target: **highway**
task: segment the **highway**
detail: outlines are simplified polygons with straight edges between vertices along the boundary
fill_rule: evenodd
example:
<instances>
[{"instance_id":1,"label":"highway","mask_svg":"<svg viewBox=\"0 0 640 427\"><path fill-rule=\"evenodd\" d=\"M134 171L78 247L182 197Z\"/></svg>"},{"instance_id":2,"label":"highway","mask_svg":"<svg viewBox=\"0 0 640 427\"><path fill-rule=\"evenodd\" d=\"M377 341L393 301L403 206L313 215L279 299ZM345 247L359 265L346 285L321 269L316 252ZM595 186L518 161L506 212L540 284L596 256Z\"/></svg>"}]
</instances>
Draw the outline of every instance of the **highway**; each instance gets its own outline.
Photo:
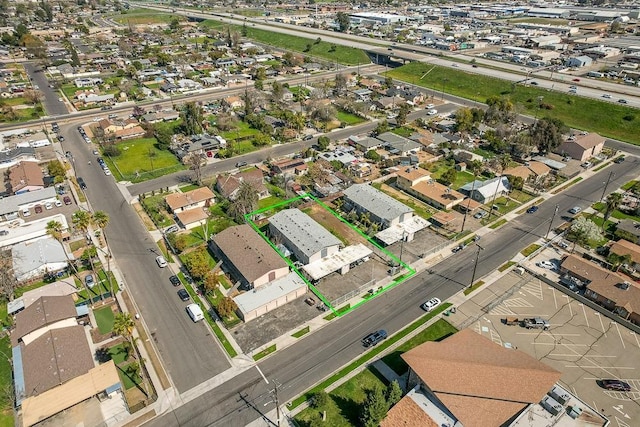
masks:
<instances>
[{"instance_id":1,"label":"highway","mask_svg":"<svg viewBox=\"0 0 640 427\"><path fill-rule=\"evenodd\" d=\"M360 339L372 331L382 328L393 334L425 313L419 307L425 300L434 296L444 300L469 285L476 250L471 246L432 267L432 274L424 272L341 318L258 364L271 384L265 384L257 370L251 369L180 407L145 424L152 427L185 426L242 426L261 417L261 413L274 409L269 391L277 380L282 386L278 392L282 404L289 401L361 354L363 350ZM509 260L518 252L546 234L556 203L561 214L556 216L554 226L560 225L568 209L576 205L585 208L591 203L600 199L608 172L613 171L615 175L607 188L611 190L636 177L640 166L640 161L633 156L621 164L614 164L590 178L584 180L539 206L539 211L531 215L523 215L482 238L481 243L484 249L480 254L476 279L490 273Z\"/></svg>"}]
</instances>

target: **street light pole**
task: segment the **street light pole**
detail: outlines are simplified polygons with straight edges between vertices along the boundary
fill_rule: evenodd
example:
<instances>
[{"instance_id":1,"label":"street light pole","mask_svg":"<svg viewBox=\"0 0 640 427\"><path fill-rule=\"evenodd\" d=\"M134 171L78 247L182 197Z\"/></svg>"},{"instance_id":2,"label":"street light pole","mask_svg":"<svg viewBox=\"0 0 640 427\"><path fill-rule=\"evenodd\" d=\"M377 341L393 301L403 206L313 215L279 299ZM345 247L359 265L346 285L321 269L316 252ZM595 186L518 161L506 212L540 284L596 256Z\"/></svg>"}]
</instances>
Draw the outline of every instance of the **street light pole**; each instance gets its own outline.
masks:
<instances>
[{"instance_id":1,"label":"street light pole","mask_svg":"<svg viewBox=\"0 0 640 427\"><path fill-rule=\"evenodd\" d=\"M602 202L604 199L606 194L607 188L609 184L611 179L615 174L612 170L609 174L608 178L604 185L603 192L600 201Z\"/></svg>"},{"instance_id":2,"label":"street light pole","mask_svg":"<svg viewBox=\"0 0 640 427\"><path fill-rule=\"evenodd\" d=\"M469 287L471 289L475 280L476 271L479 259L480 253L481 250L485 249L476 243L477 248L476 257L474 262L474 266L473 268L471 281Z\"/></svg>"},{"instance_id":3,"label":"street light pole","mask_svg":"<svg viewBox=\"0 0 640 427\"><path fill-rule=\"evenodd\" d=\"M548 236L552 228L553 222L559 210L559 205L556 204L549 226L549 227L545 236L545 239L548 239Z\"/></svg>"}]
</instances>

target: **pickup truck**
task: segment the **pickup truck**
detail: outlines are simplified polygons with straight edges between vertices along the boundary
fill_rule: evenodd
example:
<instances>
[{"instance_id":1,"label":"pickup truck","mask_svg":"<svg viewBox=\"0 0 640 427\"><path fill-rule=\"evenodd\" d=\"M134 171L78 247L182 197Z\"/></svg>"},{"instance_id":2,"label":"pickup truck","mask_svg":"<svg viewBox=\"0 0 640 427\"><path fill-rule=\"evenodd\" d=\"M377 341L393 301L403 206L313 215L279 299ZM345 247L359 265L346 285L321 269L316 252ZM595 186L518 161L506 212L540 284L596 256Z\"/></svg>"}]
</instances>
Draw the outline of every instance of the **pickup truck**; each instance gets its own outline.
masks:
<instances>
[{"instance_id":1,"label":"pickup truck","mask_svg":"<svg viewBox=\"0 0 640 427\"><path fill-rule=\"evenodd\" d=\"M534 317L536 318L527 318L522 320L522 324L525 328L530 329L540 329L547 330L551 327L548 321L539 317Z\"/></svg>"}]
</instances>

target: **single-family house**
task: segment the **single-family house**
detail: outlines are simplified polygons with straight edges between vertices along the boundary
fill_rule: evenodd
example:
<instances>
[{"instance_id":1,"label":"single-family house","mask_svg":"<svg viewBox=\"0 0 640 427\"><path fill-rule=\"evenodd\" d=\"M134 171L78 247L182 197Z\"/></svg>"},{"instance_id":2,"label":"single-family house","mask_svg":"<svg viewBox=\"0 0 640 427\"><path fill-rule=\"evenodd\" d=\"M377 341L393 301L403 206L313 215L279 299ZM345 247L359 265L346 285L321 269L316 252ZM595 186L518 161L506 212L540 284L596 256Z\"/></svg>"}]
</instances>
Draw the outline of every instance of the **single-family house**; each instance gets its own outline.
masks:
<instances>
[{"instance_id":1,"label":"single-family house","mask_svg":"<svg viewBox=\"0 0 640 427\"><path fill-rule=\"evenodd\" d=\"M256 232L247 224L230 227L213 236L210 242L210 248L223 263L223 267L232 275L234 279L247 289L254 289L290 274L288 265L280 255Z\"/></svg>"},{"instance_id":2,"label":"single-family house","mask_svg":"<svg viewBox=\"0 0 640 427\"><path fill-rule=\"evenodd\" d=\"M292 159L286 159L275 161L271 163L271 167L272 173L277 174L291 174L300 175L296 171L296 169L305 165L304 159L300 158L296 158Z\"/></svg>"},{"instance_id":3,"label":"single-family house","mask_svg":"<svg viewBox=\"0 0 640 427\"><path fill-rule=\"evenodd\" d=\"M407 395L389 411L385 419L380 423L381 427L407 426L412 427L463 426L486 427L505 426L532 405L537 405L552 389L563 374L524 352L497 344L469 329L464 329L443 340L424 343L402 354L402 359L410 366L406 382Z\"/></svg>"},{"instance_id":4,"label":"single-family house","mask_svg":"<svg viewBox=\"0 0 640 427\"><path fill-rule=\"evenodd\" d=\"M62 244L58 241L51 237L38 238L40 239L26 241L15 244L11 248L13 268L13 273L18 283L22 283L43 277L47 273L55 273L64 270L68 267L68 259ZM69 256L73 259L73 254Z\"/></svg>"},{"instance_id":5,"label":"single-family house","mask_svg":"<svg viewBox=\"0 0 640 427\"><path fill-rule=\"evenodd\" d=\"M35 162L22 161L8 169L7 174L11 194L19 194L33 191L42 190L44 187L44 180L41 167Z\"/></svg>"},{"instance_id":6,"label":"single-family house","mask_svg":"<svg viewBox=\"0 0 640 427\"><path fill-rule=\"evenodd\" d=\"M174 214L179 225L184 228L189 229L196 227L208 219L209 216L207 208L211 206L215 203L215 194L207 187L202 187L183 193L173 193L165 197L165 201L170 211Z\"/></svg>"},{"instance_id":7,"label":"single-family house","mask_svg":"<svg viewBox=\"0 0 640 427\"><path fill-rule=\"evenodd\" d=\"M253 168L234 174L222 174L217 176L216 181L216 190L224 197L232 201L236 200L241 184L244 182L248 184L256 191L259 201L270 196L269 190L267 188L264 183L264 176L262 170L257 168Z\"/></svg>"},{"instance_id":8,"label":"single-family house","mask_svg":"<svg viewBox=\"0 0 640 427\"><path fill-rule=\"evenodd\" d=\"M293 208L282 210L269 218L269 229L271 236L274 240L282 242L289 251L295 256L296 260L305 265L314 262L338 252L342 242L309 216L298 209Z\"/></svg>"},{"instance_id":9,"label":"single-family house","mask_svg":"<svg viewBox=\"0 0 640 427\"><path fill-rule=\"evenodd\" d=\"M483 181L477 180L466 184L459 189L460 192L466 196L483 204L490 202L495 197L508 194L511 188L506 175Z\"/></svg>"},{"instance_id":10,"label":"single-family house","mask_svg":"<svg viewBox=\"0 0 640 427\"><path fill-rule=\"evenodd\" d=\"M244 101L238 96L228 96L223 99L222 104L231 109L239 109L244 107Z\"/></svg>"},{"instance_id":11,"label":"single-family house","mask_svg":"<svg viewBox=\"0 0 640 427\"><path fill-rule=\"evenodd\" d=\"M375 137L382 142L382 146L393 155L405 156L419 152L422 148L422 144L391 132L386 132Z\"/></svg>"},{"instance_id":12,"label":"single-family house","mask_svg":"<svg viewBox=\"0 0 640 427\"><path fill-rule=\"evenodd\" d=\"M620 239L612 244L610 248L609 252L617 255L623 257L628 255L630 268L637 270L640 269L640 245L633 243L623 239Z\"/></svg>"},{"instance_id":13,"label":"single-family house","mask_svg":"<svg viewBox=\"0 0 640 427\"><path fill-rule=\"evenodd\" d=\"M533 181L539 178L547 176L550 172L551 168L545 164L541 162L536 161L532 161L510 168L508 168L503 171L503 175L507 176L511 176L518 177L522 178L524 182Z\"/></svg>"},{"instance_id":14,"label":"single-family house","mask_svg":"<svg viewBox=\"0 0 640 427\"><path fill-rule=\"evenodd\" d=\"M594 132L583 135L574 136L559 145L555 152L564 156L569 156L574 159L583 162L594 156L598 155L603 149L606 140L607 139Z\"/></svg>"},{"instance_id":15,"label":"single-family house","mask_svg":"<svg viewBox=\"0 0 640 427\"><path fill-rule=\"evenodd\" d=\"M369 213L371 221L381 224L385 228L395 224L402 223L413 218L413 210L395 199L367 184L355 184L343 191L345 202L345 206L346 210L354 209L359 213Z\"/></svg>"},{"instance_id":16,"label":"single-family house","mask_svg":"<svg viewBox=\"0 0 640 427\"><path fill-rule=\"evenodd\" d=\"M415 197L438 209L449 210L462 202L466 196L432 179L428 171L421 168L407 167L409 168L401 168L397 173L397 179L396 183L398 187Z\"/></svg>"},{"instance_id":17,"label":"single-family house","mask_svg":"<svg viewBox=\"0 0 640 427\"><path fill-rule=\"evenodd\" d=\"M618 223L616 228L615 235L620 238L636 244L640 245L640 223L629 219L621 219Z\"/></svg>"}]
</instances>

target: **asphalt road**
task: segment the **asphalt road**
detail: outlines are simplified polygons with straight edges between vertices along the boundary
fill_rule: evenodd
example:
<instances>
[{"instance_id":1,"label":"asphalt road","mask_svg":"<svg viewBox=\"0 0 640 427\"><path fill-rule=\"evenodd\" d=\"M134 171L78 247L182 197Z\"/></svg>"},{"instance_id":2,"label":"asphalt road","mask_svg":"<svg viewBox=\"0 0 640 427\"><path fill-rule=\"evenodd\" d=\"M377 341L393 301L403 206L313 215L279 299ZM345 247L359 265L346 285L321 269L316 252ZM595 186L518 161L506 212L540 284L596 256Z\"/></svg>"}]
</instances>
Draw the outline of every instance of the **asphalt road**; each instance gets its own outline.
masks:
<instances>
[{"instance_id":1,"label":"asphalt road","mask_svg":"<svg viewBox=\"0 0 640 427\"><path fill-rule=\"evenodd\" d=\"M470 284L473 265L477 251L474 245L446 259L432 269L432 274L424 272L298 342L285 350L279 352L258 365L271 383L266 385L256 369L249 370L186 404L146 424L150 426L243 426L273 409L272 397L268 392L277 380L282 386L279 391L280 403L286 403L362 353L361 338L375 330L383 328L393 334L425 313L418 306L427 299L435 296L445 300ZM518 252L546 234L555 206L559 204L559 214L555 217L554 226L561 224L569 208L577 205L585 208L591 203L600 199L609 171L616 173L608 186L609 192L636 176L640 167L639 158L631 157L621 164L614 164L592 177L574 185L561 194L542 204L534 215L525 214L486 236L479 242L484 249L480 253L476 279L491 272L509 260Z\"/></svg>"},{"instance_id":2,"label":"asphalt road","mask_svg":"<svg viewBox=\"0 0 640 427\"><path fill-rule=\"evenodd\" d=\"M76 176L81 176L87 184L86 195L93 209L105 211L110 216L110 223L105 231L114 259L123 275L128 289L149 329L151 336L155 342L165 367L178 391L183 392L229 368L230 364L223 349L204 322L192 323L185 310L187 303L180 300L176 294L177 289L169 283L170 268L160 269L155 262L155 257L160 254L156 244L131 206L125 201L112 176L105 176L92 153L93 145L84 143L75 127L67 125L60 128L64 137L63 149L72 152Z\"/></svg>"},{"instance_id":3,"label":"asphalt road","mask_svg":"<svg viewBox=\"0 0 640 427\"><path fill-rule=\"evenodd\" d=\"M56 90L49 87L49 82L44 71L35 71L41 68L40 66L30 62L26 62L23 64L28 75L31 79L33 84L37 85L39 87L39 91L43 94L42 102L45 110L48 116L56 116L69 114L65 103L58 100L60 96Z\"/></svg>"}]
</instances>

